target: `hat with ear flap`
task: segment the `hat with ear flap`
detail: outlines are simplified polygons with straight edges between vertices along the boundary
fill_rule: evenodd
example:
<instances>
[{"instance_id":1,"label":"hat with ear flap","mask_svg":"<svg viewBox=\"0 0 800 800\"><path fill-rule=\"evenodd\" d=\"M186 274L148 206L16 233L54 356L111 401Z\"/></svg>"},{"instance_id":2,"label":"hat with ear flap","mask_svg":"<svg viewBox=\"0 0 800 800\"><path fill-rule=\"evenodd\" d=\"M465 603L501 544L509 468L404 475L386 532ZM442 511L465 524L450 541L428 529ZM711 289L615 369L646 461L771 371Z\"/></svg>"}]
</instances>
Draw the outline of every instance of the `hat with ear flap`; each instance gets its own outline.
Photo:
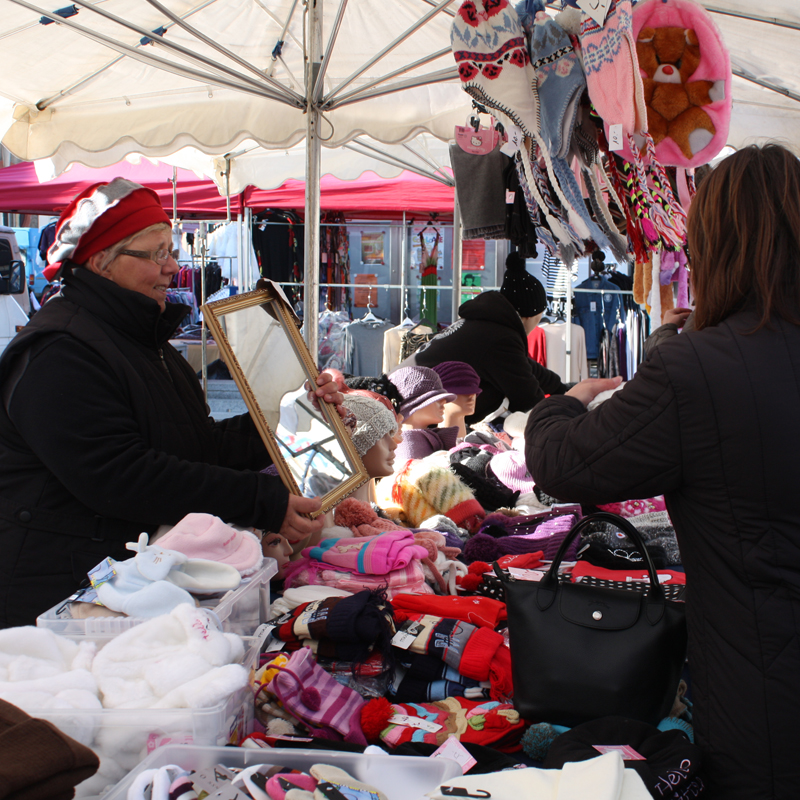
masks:
<instances>
[{"instance_id":1,"label":"hat with ear flap","mask_svg":"<svg viewBox=\"0 0 800 800\"><path fill-rule=\"evenodd\" d=\"M632 24L632 5L630 0L612 0L603 25L599 25L591 16L583 13L580 32L580 42L589 96L598 113L607 125L621 124L624 136L647 131L647 116L642 81L640 76Z\"/></svg>"},{"instance_id":2,"label":"hat with ear flap","mask_svg":"<svg viewBox=\"0 0 800 800\"><path fill-rule=\"evenodd\" d=\"M525 37L517 13L507 0L465 0L454 17L451 32L451 44L464 90L493 113L501 122L518 126L526 136L534 136L538 130L538 100L534 90L534 77Z\"/></svg>"},{"instance_id":3,"label":"hat with ear flap","mask_svg":"<svg viewBox=\"0 0 800 800\"><path fill-rule=\"evenodd\" d=\"M82 265L93 255L142 230L158 223L171 224L155 191L123 178L115 178L111 182L95 184L77 195L62 213L57 224L54 242L48 250L48 263L69 261Z\"/></svg>"}]
</instances>

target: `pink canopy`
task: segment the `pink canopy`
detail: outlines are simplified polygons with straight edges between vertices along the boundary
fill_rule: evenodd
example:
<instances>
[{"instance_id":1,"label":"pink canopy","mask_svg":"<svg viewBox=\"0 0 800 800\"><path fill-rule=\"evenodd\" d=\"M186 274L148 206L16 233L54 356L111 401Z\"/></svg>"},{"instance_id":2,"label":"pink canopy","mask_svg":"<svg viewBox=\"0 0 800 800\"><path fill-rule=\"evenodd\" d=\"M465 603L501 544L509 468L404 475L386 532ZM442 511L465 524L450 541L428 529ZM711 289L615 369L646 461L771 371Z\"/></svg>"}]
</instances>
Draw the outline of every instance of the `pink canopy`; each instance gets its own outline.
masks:
<instances>
[{"instance_id":1,"label":"pink canopy","mask_svg":"<svg viewBox=\"0 0 800 800\"><path fill-rule=\"evenodd\" d=\"M51 215L58 215L76 194L94 183L106 182L119 175L152 188L159 194L162 204L171 216L173 206L172 167L162 163L154 164L144 159L138 166L125 161L104 169L94 169L75 164L66 172L52 181L39 184L33 163L24 162L0 170L0 212ZM357 180L345 181L326 174L321 180L322 210L344 211L350 216L387 219L399 218L404 210L411 216L435 212L451 216L453 207L453 188L407 171L393 179L384 179L371 172L364 172ZM212 181L198 177L191 171L177 169L177 199L178 215L185 219L218 219L226 216L226 202ZM231 197L231 214L242 212L242 202L257 211L267 208L292 208L302 215L305 199L305 182L289 179L279 189L262 190L249 187L243 194Z\"/></svg>"}]
</instances>

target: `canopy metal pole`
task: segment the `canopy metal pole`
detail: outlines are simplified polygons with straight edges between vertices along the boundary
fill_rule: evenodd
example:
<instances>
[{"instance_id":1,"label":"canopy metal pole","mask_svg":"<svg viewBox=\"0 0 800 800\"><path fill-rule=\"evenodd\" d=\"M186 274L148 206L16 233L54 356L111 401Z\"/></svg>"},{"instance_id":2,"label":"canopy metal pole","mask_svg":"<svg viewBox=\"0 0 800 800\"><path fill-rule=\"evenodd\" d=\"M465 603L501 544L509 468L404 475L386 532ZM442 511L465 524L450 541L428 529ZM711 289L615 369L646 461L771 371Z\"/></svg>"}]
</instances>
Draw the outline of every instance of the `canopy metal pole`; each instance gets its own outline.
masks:
<instances>
[{"instance_id":1,"label":"canopy metal pole","mask_svg":"<svg viewBox=\"0 0 800 800\"><path fill-rule=\"evenodd\" d=\"M173 224L177 221L177 167L173 167L172 187L173 189Z\"/></svg>"},{"instance_id":2,"label":"canopy metal pole","mask_svg":"<svg viewBox=\"0 0 800 800\"><path fill-rule=\"evenodd\" d=\"M200 272L201 290L201 305L205 303L206 293L205 273L207 250L207 227L205 222L201 222L199 228L201 264ZM201 366L203 393L205 402L207 403L208 397L207 352L207 328L204 316L201 320Z\"/></svg>"},{"instance_id":3,"label":"canopy metal pole","mask_svg":"<svg viewBox=\"0 0 800 800\"><path fill-rule=\"evenodd\" d=\"M572 269L565 264L567 285L565 309L566 324L565 337L565 348L566 352L565 367L565 383L571 383L571 365L572 355L571 351L572 337L572 310L573 292Z\"/></svg>"},{"instance_id":4,"label":"canopy metal pole","mask_svg":"<svg viewBox=\"0 0 800 800\"><path fill-rule=\"evenodd\" d=\"M410 309L406 301L406 293L407 289L406 282L407 252L407 235L406 212L404 209L402 218L401 241L401 247L400 251L401 261L400 287L401 295L400 301L401 309L400 317L401 321L405 319L406 315L410 316Z\"/></svg>"},{"instance_id":5,"label":"canopy metal pole","mask_svg":"<svg viewBox=\"0 0 800 800\"><path fill-rule=\"evenodd\" d=\"M238 292L241 293L245 292L243 277L244 273L243 264L243 260L245 252L244 241L244 229L243 214L238 212L237 217L238 228L237 245L237 274Z\"/></svg>"},{"instance_id":6,"label":"canopy metal pole","mask_svg":"<svg viewBox=\"0 0 800 800\"><path fill-rule=\"evenodd\" d=\"M453 287L452 294L451 323L458 319L458 310L461 304L460 302L462 275L462 235L460 209L458 201L457 193L454 192L453 233L453 253L452 276Z\"/></svg>"},{"instance_id":7,"label":"canopy metal pole","mask_svg":"<svg viewBox=\"0 0 800 800\"><path fill-rule=\"evenodd\" d=\"M323 0L308 0L308 55L306 71L307 131L306 146L306 183L304 239L305 247L304 296L304 322L305 340L315 364L318 357L319 263L320 259L319 225L320 221L320 174L321 140L319 136L320 113L313 99L313 89L321 65Z\"/></svg>"}]
</instances>

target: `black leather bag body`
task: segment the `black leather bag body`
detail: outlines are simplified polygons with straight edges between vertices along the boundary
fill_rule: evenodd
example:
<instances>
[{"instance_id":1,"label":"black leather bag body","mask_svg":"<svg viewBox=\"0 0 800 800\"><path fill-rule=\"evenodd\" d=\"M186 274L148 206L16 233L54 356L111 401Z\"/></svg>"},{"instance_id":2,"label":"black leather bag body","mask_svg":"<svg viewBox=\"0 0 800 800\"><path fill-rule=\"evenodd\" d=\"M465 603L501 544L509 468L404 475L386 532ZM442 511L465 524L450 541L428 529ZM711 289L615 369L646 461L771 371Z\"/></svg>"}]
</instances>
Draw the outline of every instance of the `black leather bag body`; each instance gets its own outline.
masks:
<instances>
[{"instance_id":1,"label":"black leather bag body","mask_svg":"<svg viewBox=\"0 0 800 800\"><path fill-rule=\"evenodd\" d=\"M512 579L495 565L495 571L504 585L507 607L515 707L522 717L532 722L543 721L570 727L602 716L620 716L655 724L671 710L685 660L687 637L684 603L666 599L651 559L638 531L626 520L614 514L600 512L586 516L575 525L564 540L548 572L540 582ZM612 523L629 536L646 559L651 583L645 593L558 581L558 569L570 542L592 523L599 521Z\"/></svg>"}]
</instances>

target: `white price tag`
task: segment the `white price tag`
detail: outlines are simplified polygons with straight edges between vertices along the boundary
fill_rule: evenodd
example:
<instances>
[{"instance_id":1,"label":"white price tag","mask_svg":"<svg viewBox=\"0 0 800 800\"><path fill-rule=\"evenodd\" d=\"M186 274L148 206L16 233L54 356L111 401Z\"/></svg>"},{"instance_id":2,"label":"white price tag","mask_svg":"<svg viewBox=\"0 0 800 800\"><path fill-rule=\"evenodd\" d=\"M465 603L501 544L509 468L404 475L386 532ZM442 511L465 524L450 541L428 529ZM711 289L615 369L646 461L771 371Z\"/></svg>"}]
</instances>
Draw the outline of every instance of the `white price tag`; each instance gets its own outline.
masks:
<instances>
[{"instance_id":1,"label":"white price tag","mask_svg":"<svg viewBox=\"0 0 800 800\"><path fill-rule=\"evenodd\" d=\"M535 581L540 581L544 576L546 572L539 570L532 570L516 568L509 568L509 573L514 577L520 580Z\"/></svg>"},{"instance_id":2,"label":"white price tag","mask_svg":"<svg viewBox=\"0 0 800 800\"><path fill-rule=\"evenodd\" d=\"M608 142L610 151L619 151L623 149L623 132L621 124L613 124L609 126Z\"/></svg>"},{"instance_id":3,"label":"white price tag","mask_svg":"<svg viewBox=\"0 0 800 800\"><path fill-rule=\"evenodd\" d=\"M590 311L592 312L596 312L597 308L597 304L595 301L591 301L590 304Z\"/></svg>"},{"instance_id":4,"label":"white price tag","mask_svg":"<svg viewBox=\"0 0 800 800\"><path fill-rule=\"evenodd\" d=\"M510 124L506 129L506 134L508 138L507 142L502 145L499 151L510 157L514 155L521 147L524 139L524 135L522 131L519 127Z\"/></svg>"},{"instance_id":5,"label":"white price tag","mask_svg":"<svg viewBox=\"0 0 800 800\"><path fill-rule=\"evenodd\" d=\"M611 4L611 0L576 0L578 7L585 13L597 22L599 26L604 26L605 19Z\"/></svg>"},{"instance_id":6,"label":"white price tag","mask_svg":"<svg viewBox=\"0 0 800 800\"><path fill-rule=\"evenodd\" d=\"M506 190L506 205L513 205L515 198L515 192L511 190Z\"/></svg>"},{"instance_id":7,"label":"white price tag","mask_svg":"<svg viewBox=\"0 0 800 800\"><path fill-rule=\"evenodd\" d=\"M406 650L412 645L416 637L416 636L410 634L405 631L398 631L394 636L391 643L394 646Z\"/></svg>"},{"instance_id":8,"label":"white price tag","mask_svg":"<svg viewBox=\"0 0 800 800\"><path fill-rule=\"evenodd\" d=\"M447 758L457 762L462 770L462 774L466 774L477 762L460 742L456 736L452 735L429 757L434 758L440 757Z\"/></svg>"},{"instance_id":9,"label":"white price tag","mask_svg":"<svg viewBox=\"0 0 800 800\"><path fill-rule=\"evenodd\" d=\"M416 717L400 714L395 714L389 719L389 723L406 727L410 727L432 732L436 732L442 729L441 725Z\"/></svg>"},{"instance_id":10,"label":"white price tag","mask_svg":"<svg viewBox=\"0 0 800 800\"><path fill-rule=\"evenodd\" d=\"M257 646L259 653L264 644L268 639L275 628L275 626L267 623L263 623L254 631L254 646Z\"/></svg>"}]
</instances>

